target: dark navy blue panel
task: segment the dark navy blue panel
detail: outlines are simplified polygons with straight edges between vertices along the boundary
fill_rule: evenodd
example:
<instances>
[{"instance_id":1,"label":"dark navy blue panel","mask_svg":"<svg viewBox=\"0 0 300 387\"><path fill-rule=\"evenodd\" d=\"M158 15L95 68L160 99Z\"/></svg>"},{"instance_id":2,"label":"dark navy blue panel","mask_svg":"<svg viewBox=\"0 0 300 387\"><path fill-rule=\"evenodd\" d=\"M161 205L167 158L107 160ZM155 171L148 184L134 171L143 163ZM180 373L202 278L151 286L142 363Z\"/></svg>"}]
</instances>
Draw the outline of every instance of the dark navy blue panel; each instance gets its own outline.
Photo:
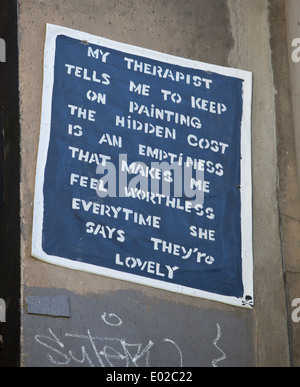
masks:
<instances>
[{"instance_id":1,"label":"dark navy blue panel","mask_svg":"<svg viewBox=\"0 0 300 387\"><path fill-rule=\"evenodd\" d=\"M57 37L56 48L50 142L45 172L44 195L43 249L47 254L97 266L124 272L226 296L243 297L241 245L241 209L240 182L242 95L242 80L214 73L209 73L117 51L110 48L84 44L80 41L62 35ZM95 190L89 188L90 180L102 177L96 173L97 163L92 154L109 156L114 164L119 168L119 154L126 154L128 163L142 162L148 165L157 160L138 153L141 145L146 146L186 158L205 160L204 179L210 183L210 192L205 194L203 208L184 210L187 197L178 198L176 208L172 208L173 198L165 198L159 203L128 197L114 197L100 198ZM153 109L158 108L201 120L201 128L168 121L166 115L164 120L136 112L130 112L130 101ZM158 136L116 124L116 117L139 121L168 128L176 133L176 139ZM149 64L149 69L170 69L170 75L165 78L144 72L130 70L125 58ZM228 110L216 114L200 109L191 107L191 96L220 103L219 108L225 105ZM96 111L95 120L85 120L71 113L70 105ZM137 224L131 211L137 214L142 214L145 220L149 216L160 218L159 228ZM149 96L130 91L129 86L131 82L150 86ZM181 95L182 101L178 104L163 98L161 90L168 90ZM105 142L98 144L105 132L116 139L122 138L122 148ZM77 183L70 185L71 173L89 178L87 188ZM105 104L89 100L86 93L90 90L106 96ZM193 86L193 76L211 80L210 88ZM109 52L105 62L87 54L90 46L95 51ZM211 240L197 238L200 229L211 232ZM79 129L69 132L69 125L81 125L83 136L75 136ZM202 147L189 145L188 138L191 134L192 145L203 138ZM185 80L174 78L174 74L185 74ZM76 77L74 67L68 68L66 64L80 68ZM98 235L93 235L98 225L102 226ZM75 149L91 153L80 155ZM116 229L113 235L109 235L108 229ZM220 148L216 153L216 142ZM136 175L129 175L129 180ZM93 77L101 82L93 81ZM178 268L172 272L171 268Z\"/></svg>"}]
</instances>

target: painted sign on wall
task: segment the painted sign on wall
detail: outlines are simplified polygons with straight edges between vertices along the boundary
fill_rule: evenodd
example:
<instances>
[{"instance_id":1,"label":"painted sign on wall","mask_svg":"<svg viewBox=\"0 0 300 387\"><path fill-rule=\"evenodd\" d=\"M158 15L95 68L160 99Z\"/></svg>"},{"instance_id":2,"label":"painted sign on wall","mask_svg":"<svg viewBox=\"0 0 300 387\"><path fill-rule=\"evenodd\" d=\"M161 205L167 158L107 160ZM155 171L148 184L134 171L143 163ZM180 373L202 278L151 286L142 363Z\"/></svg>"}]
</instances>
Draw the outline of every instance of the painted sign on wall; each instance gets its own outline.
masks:
<instances>
[{"instance_id":1,"label":"painted sign on wall","mask_svg":"<svg viewBox=\"0 0 300 387\"><path fill-rule=\"evenodd\" d=\"M37 169L32 256L54 264L181 293L247 307L253 307L251 176L251 142L250 123L252 78L249 72L205 64L111 41L84 33L48 24L45 48L43 101L39 153Z\"/></svg>"}]
</instances>

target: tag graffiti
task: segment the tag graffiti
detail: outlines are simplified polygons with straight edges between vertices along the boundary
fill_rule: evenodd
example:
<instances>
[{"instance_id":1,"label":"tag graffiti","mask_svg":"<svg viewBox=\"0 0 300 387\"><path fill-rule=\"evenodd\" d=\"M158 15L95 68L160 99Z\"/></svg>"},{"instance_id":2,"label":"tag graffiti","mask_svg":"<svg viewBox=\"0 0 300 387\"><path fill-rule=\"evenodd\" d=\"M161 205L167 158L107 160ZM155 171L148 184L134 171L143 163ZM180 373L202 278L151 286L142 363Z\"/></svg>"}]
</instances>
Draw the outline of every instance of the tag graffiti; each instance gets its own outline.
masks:
<instances>
[{"instance_id":1,"label":"tag graffiti","mask_svg":"<svg viewBox=\"0 0 300 387\"><path fill-rule=\"evenodd\" d=\"M0 38L0 62L6 62L6 44L4 40Z\"/></svg>"}]
</instances>

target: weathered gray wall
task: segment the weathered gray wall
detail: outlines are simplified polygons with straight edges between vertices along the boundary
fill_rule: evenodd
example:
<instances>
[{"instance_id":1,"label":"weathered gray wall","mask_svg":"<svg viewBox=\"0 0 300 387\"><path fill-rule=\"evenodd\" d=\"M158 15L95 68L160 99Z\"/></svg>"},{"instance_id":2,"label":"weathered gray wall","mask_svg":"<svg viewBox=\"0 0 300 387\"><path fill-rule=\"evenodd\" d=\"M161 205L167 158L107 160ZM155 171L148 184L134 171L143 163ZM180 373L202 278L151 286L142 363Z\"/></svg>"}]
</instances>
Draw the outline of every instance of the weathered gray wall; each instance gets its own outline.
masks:
<instances>
[{"instance_id":1,"label":"weathered gray wall","mask_svg":"<svg viewBox=\"0 0 300 387\"><path fill-rule=\"evenodd\" d=\"M170 341L160 342L166 338L175 342L182 352L185 365L211 365L214 360L224 358L216 365L286 366L290 364L288 340L287 317L279 222L277 194L277 156L275 91L270 42L268 0L166 0L152 1L140 0L89 0L84 2L77 0L24 0L20 2L19 19L19 29L22 154L21 212L22 226L22 243L21 247L23 298L22 365L52 365L48 355L58 354L41 343L55 337L56 344L68 342L65 346L80 358L80 343L72 340L69 334L86 335L88 330L97 337L108 336L127 339L130 344L141 343L144 347L151 341L155 342L151 356L151 366L162 360L161 351L164 345L170 349L170 365L178 365L178 352L173 343L172 354ZM31 258L31 240L35 167L37 158L42 88L43 51L46 22L73 28L115 40L201 61L253 71L254 81L252 126L253 136L253 199L255 279L255 292L256 306L254 311L240 309L204 300L174 294L154 289L48 265ZM28 314L27 305L28 296L44 296L67 295L70 301L71 317L63 318ZM102 313L114 313L122 319L123 324L116 330L101 321ZM218 336L218 325L221 331L218 343L219 350L212 344Z\"/></svg>"},{"instance_id":2,"label":"weathered gray wall","mask_svg":"<svg viewBox=\"0 0 300 387\"><path fill-rule=\"evenodd\" d=\"M151 367L208 367L217 366L228 367L233 366L237 367L254 366L255 357L249 318L242 314L201 308L180 303L175 300L149 297L146 292L140 292L133 290L115 291L102 294L76 295L61 289L55 290L32 288L26 290L28 295L39 295L38 301L43 301L43 297L50 295L53 299L52 304L55 305L55 296L61 305L61 294L67 296L71 315L57 319L52 316L35 315L33 310L24 316L23 325L27 334L24 343L24 352L27 356L25 362L26 366L52 366L75 367L82 366Z\"/></svg>"},{"instance_id":3,"label":"weathered gray wall","mask_svg":"<svg viewBox=\"0 0 300 387\"><path fill-rule=\"evenodd\" d=\"M293 114L294 124L294 136L295 140L298 169L298 180L300 181L300 113L299 109L300 89L300 82L299 61L292 60L293 51L297 48L298 44L296 45L293 43L294 39L300 39L300 29L299 16L300 6L299 1L295 0L287 0L285 5L286 13L287 35L287 43L289 58L289 66L291 78L291 85L292 103L291 103ZM299 54L296 56L299 57Z\"/></svg>"},{"instance_id":4,"label":"weathered gray wall","mask_svg":"<svg viewBox=\"0 0 300 387\"><path fill-rule=\"evenodd\" d=\"M293 321L291 317L294 309L292 303L294 299L299 299L300 293L300 192L300 123L299 119L300 87L300 62L293 62L292 53L296 47L292 47L292 43L295 38L300 39L300 1L286 0L284 5L278 0L272 2L271 15L273 60L274 64L275 85L277 92L276 100L277 124L277 137L279 165L279 206L281 222L283 261L286 283L291 349L292 366L300 367L300 323ZM288 31L286 41L280 38Z\"/></svg>"}]
</instances>

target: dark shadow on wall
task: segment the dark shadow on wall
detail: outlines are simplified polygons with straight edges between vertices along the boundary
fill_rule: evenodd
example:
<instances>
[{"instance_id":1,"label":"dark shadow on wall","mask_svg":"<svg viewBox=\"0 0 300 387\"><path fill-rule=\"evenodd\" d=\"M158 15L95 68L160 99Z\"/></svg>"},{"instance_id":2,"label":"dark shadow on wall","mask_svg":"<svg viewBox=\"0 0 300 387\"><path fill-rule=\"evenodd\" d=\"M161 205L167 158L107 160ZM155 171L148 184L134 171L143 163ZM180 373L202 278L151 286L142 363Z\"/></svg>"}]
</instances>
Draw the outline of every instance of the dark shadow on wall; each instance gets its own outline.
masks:
<instances>
[{"instance_id":1,"label":"dark shadow on wall","mask_svg":"<svg viewBox=\"0 0 300 387\"><path fill-rule=\"evenodd\" d=\"M6 322L0 322L0 367L18 367L20 363L20 193L19 189L20 177L20 137L19 114L18 71L17 21L17 0L0 0L0 38L4 39L6 47L6 62L0 62L0 112L1 116L0 125L0 249L0 298L6 302Z\"/></svg>"}]
</instances>

